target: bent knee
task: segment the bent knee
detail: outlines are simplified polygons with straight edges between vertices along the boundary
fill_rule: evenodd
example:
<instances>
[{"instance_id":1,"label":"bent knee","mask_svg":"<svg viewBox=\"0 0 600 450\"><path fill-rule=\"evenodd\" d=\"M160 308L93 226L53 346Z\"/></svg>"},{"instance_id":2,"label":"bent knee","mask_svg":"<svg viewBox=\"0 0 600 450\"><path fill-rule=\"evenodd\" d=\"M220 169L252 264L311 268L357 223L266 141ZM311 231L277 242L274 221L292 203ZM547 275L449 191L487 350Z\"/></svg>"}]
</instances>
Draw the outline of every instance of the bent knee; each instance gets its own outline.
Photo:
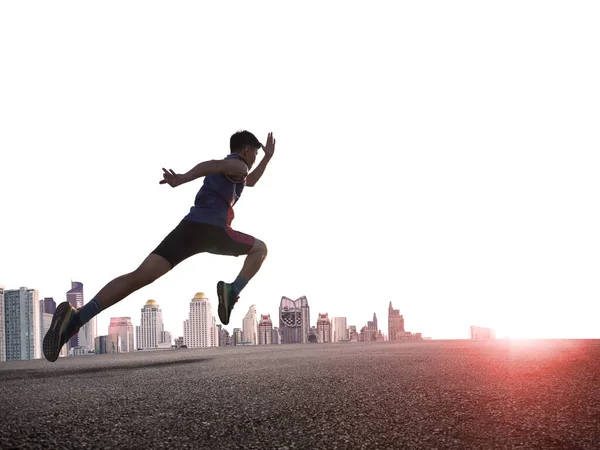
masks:
<instances>
[{"instance_id":1,"label":"bent knee","mask_svg":"<svg viewBox=\"0 0 600 450\"><path fill-rule=\"evenodd\" d=\"M267 255L268 251L266 244L262 241L258 239L255 239L255 241L254 245L251 250L251 253L256 253L261 254L265 256Z\"/></svg>"}]
</instances>

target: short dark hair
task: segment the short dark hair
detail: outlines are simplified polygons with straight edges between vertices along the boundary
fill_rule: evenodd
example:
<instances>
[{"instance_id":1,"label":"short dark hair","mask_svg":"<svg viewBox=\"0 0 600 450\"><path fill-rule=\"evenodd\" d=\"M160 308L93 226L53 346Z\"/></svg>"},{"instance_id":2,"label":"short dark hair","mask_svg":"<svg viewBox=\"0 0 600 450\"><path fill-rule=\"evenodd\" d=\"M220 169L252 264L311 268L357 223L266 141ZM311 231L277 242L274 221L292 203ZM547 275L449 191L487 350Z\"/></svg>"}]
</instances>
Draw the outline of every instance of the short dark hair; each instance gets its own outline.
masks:
<instances>
[{"instance_id":1,"label":"short dark hair","mask_svg":"<svg viewBox=\"0 0 600 450\"><path fill-rule=\"evenodd\" d=\"M231 136L230 141L230 151L236 153L242 150L248 146L255 148L261 148L262 145L255 135L248 131L244 130L235 133Z\"/></svg>"}]
</instances>

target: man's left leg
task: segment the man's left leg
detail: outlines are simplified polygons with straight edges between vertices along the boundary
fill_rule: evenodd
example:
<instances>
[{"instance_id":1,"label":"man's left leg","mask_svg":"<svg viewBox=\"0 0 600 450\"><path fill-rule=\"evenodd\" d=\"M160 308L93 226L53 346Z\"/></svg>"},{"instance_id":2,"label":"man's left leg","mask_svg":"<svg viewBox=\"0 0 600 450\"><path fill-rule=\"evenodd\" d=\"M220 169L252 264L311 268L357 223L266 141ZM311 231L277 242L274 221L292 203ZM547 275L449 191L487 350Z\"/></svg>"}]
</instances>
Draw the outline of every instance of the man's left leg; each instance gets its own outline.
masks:
<instances>
[{"instance_id":1,"label":"man's left leg","mask_svg":"<svg viewBox=\"0 0 600 450\"><path fill-rule=\"evenodd\" d=\"M226 233L226 237L212 253L232 255L232 256L247 255L242 268L236 279L231 283L226 283L220 280L217 286L217 292L219 300L218 314L221 321L224 325L228 325L231 312L239 297L241 291L260 269L267 255L267 248L264 242L253 237L227 228Z\"/></svg>"}]
</instances>

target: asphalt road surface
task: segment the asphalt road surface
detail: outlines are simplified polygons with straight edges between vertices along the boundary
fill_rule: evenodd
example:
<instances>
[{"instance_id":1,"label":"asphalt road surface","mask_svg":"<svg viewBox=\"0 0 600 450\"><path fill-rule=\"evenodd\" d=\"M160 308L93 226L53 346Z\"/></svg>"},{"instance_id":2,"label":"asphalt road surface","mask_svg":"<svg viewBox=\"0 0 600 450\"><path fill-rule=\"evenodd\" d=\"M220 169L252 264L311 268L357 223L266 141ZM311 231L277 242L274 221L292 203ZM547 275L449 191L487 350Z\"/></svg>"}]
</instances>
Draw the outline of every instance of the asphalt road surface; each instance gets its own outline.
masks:
<instances>
[{"instance_id":1,"label":"asphalt road surface","mask_svg":"<svg viewBox=\"0 0 600 450\"><path fill-rule=\"evenodd\" d=\"M43 360L0 363L0 448L181 449L518 449L600 449L600 341L535 341L515 342L500 340L488 342L456 341L427 341L420 343L320 344L169 350L127 354L61 358L53 364Z\"/></svg>"}]
</instances>

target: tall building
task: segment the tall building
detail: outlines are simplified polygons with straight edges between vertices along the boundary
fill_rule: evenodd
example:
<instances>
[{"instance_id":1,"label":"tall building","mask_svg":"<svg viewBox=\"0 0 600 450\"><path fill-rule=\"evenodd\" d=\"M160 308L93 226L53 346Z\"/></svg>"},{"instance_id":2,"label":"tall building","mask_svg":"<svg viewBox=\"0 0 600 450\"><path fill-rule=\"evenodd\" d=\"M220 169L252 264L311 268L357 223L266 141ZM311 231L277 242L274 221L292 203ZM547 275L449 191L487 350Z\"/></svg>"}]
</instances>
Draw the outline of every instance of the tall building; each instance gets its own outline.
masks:
<instances>
[{"instance_id":1,"label":"tall building","mask_svg":"<svg viewBox=\"0 0 600 450\"><path fill-rule=\"evenodd\" d=\"M274 327L271 333L271 336L272 344L278 345L281 344L281 336L278 327Z\"/></svg>"},{"instance_id":2,"label":"tall building","mask_svg":"<svg viewBox=\"0 0 600 450\"><path fill-rule=\"evenodd\" d=\"M272 344L272 332L273 330L272 321L269 314L265 315L260 314L260 320L258 326L258 345L268 345Z\"/></svg>"},{"instance_id":3,"label":"tall building","mask_svg":"<svg viewBox=\"0 0 600 450\"><path fill-rule=\"evenodd\" d=\"M50 327L53 317L53 313L49 313L45 312L47 303L46 304L46 299L39 301L39 308L40 330L40 345L43 350L43 341L46 334Z\"/></svg>"},{"instance_id":4,"label":"tall building","mask_svg":"<svg viewBox=\"0 0 600 450\"><path fill-rule=\"evenodd\" d=\"M336 343L337 342L346 341L349 339L348 334L347 325L347 321L346 317L334 317L332 321L332 342Z\"/></svg>"},{"instance_id":5,"label":"tall building","mask_svg":"<svg viewBox=\"0 0 600 450\"><path fill-rule=\"evenodd\" d=\"M135 351L134 342L134 328L131 317L116 317L110 318L110 322L108 330L109 335L115 334L120 336L120 352L131 352Z\"/></svg>"},{"instance_id":6,"label":"tall building","mask_svg":"<svg viewBox=\"0 0 600 450\"><path fill-rule=\"evenodd\" d=\"M6 360L25 360L41 358L41 351L40 308L37 290L22 287L18 290L4 290L4 327Z\"/></svg>"},{"instance_id":7,"label":"tall building","mask_svg":"<svg viewBox=\"0 0 600 450\"><path fill-rule=\"evenodd\" d=\"M49 314L54 314L56 310L56 304L52 297L47 297L43 299L43 312Z\"/></svg>"},{"instance_id":8,"label":"tall building","mask_svg":"<svg viewBox=\"0 0 600 450\"><path fill-rule=\"evenodd\" d=\"M388 311L388 340L392 341L399 340L405 335L404 317L400 314L400 310L396 310L392 308L392 303L390 300Z\"/></svg>"},{"instance_id":9,"label":"tall building","mask_svg":"<svg viewBox=\"0 0 600 450\"><path fill-rule=\"evenodd\" d=\"M328 313L319 313L317 318L316 333L318 343L330 343L332 339L332 330L331 323L328 317Z\"/></svg>"},{"instance_id":10,"label":"tall building","mask_svg":"<svg viewBox=\"0 0 600 450\"><path fill-rule=\"evenodd\" d=\"M162 334L164 327L162 313L158 303L154 300L148 300L141 310L141 325L138 327L137 344L138 349L150 349L157 348L161 342Z\"/></svg>"},{"instance_id":11,"label":"tall building","mask_svg":"<svg viewBox=\"0 0 600 450\"><path fill-rule=\"evenodd\" d=\"M242 327L242 339L244 343L251 345L258 345L258 325L257 314L255 305L251 305L246 315L243 320Z\"/></svg>"},{"instance_id":12,"label":"tall building","mask_svg":"<svg viewBox=\"0 0 600 450\"><path fill-rule=\"evenodd\" d=\"M222 324L216 324L217 332L218 340L217 338L218 346L224 346L231 345L230 340L229 331L224 328L223 328Z\"/></svg>"},{"instance_id":13,"label":"tall building","mask_svg":"<svg viewBox=\"0 0 600 450\"><path fill-rule=\"evenodd\" d=\"M216 347L218 343L216 332L216 325L209 300L202 292L196 294L190 303L189 318L184 321L184 344L189 348L201 348Z\"/></svg>"},{"instance_id":14,"label":"tall building","mask_svg":"<svg viewBox=\"0 0 600 450\"><path fill-rule=\"evenodd\" d=\"M0 362L6 361L5 335L5 315L4 308L5 310L4 303L4 287L0 285Z\"/></svg>"},{"instance_id":15,"label":"tall building","mask_svg":"<svg viewBox=\"0 0 600 450\"><path fill-rule=\"evenodd\" d=\"M348 336L351 342L352 341L358 341L359 339L359 334L355 325L350 325L348 328Z\"/></svg>"},{"instance_id":16,"label":"tall building","mask_svg":"<svg viewBox=\"0 0 600 450\"><path fill-rule=\"evenodd\" d=\"M71 281L71 288L66 294L66 300L70 303L72 307L77 309L82 308L84 303L83 292L83 284L80 282L75 282ZM69 350L75 347L82 346L86 345L85 338L85 330L82 329L70 339L67 345L67 349Z\"/></svg>"},{"instance_id":17,"label":"tall building","mask_svg":"<svg viewBox=\"0 0 600 450\"><path fill-rule=\"evenodd\" d=\"M163 331L162 333L161 344L165 347L171 347L173 344L173 340L171 332L167 331Z\"/></svg>"},{"instance_id":18,"label":"tall building","mask_svg":"<svg viewBox=\"0 0 600 450\"><path fill-rule=\"evenodd\" d=\"M291 300L290 298L283 296L280 303L279 314L280 323L279 326L282 342L283 344L298 343L307 343L309 338L310 326L310 312L307 298L303 296L295 300Z\"/></svg>"},{"instance_id":19,"label":"tall building","mask_svg":"<svg viewBox=\"0 0 600 450\"><path fill-rule=\"evenodd\" d=\"M235 345L240 345L242 341L242 330L239 328L234 328L233 331L232 340L232 344Z\"/></svg>"},{"instance_id":20,"label":"tall building","mask_svg":"<svg viewBox=\"0 0 600 450\"><path fill-rule=\"evenodd\" d=\"M475 326L470 326L470 336L472 340L486 340L495 339L495 334L494 329Z\"/></svg>"}]
</instances>

